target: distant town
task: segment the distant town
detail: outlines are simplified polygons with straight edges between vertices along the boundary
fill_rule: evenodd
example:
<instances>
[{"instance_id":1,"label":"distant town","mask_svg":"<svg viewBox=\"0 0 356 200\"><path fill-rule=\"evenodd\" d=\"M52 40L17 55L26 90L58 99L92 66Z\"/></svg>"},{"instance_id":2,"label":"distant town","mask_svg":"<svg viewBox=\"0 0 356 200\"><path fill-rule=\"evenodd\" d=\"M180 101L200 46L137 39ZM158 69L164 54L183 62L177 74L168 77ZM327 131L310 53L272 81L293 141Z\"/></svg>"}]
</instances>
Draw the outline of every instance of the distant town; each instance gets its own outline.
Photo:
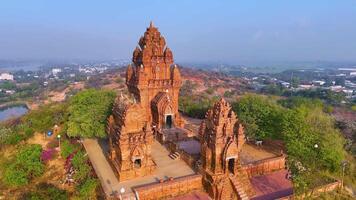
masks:
<instances>
[{"instance_id":1,"label":"distant town","mask_svg":"<svg viewBox=\"0 0 356 200\"><path fill-rule=\"evenodd\" d=\"M274 73L268 72L254 72L254 69L244 66L242 67L224 66L217 64L206 67L194 66L193 69L203 69L207 71L217 72L228 76L241 78L247 85L246 89L256 92L278 95L291 95L303 92L324 92L329 91L342 97L338 103L344 104L356 100L356 67L338 67L334 69L317 67L313 68L286 70ZM53 89L68 84L76 84L81 81L89 80L90 78L109 71L126 67L131 61L126 60L103 62L90 62L87 64L73 64L45 65L29 70L22 69L29 69L25 67L13 68L10 71L8 67L2 69L0 64L0 103L6 103L15 99L28 97L30 91L39 93L47 88Z\"/></svg>"}]
</instances>

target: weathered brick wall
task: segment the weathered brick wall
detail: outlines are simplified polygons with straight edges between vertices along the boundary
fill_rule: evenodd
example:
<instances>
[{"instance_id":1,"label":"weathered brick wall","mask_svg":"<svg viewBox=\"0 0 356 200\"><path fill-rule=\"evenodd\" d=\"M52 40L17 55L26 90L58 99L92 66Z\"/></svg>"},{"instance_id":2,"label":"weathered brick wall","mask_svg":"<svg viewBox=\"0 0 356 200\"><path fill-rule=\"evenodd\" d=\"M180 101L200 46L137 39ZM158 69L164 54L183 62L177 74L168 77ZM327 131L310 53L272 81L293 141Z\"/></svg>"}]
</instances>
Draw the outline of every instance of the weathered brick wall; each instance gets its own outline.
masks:
<instances>
[{"instance_id":1,"label":"weathered brick wall","mask_svg":"<svg viewBox=\"0 0 356 200\"><path fill-rule=\"evenodd\" d=\"M165 181L161 183L156 183L150 184L143 186L134 188L135 192L137 192L138 195L140 200L159 200L159 199L175 197L180 195L188 193L195 190L203 190L202 181L202 176L200 175L189 175L191 176L187 176Z\"/></svg>"},{"instance_id":2,"label":"weathered brick wall","mask_svg":"<svg viewBox=\"0 0 356 200\"><path fill-rule=\"evenodd\" d=\"M252 163L245 165L243 165L243 169L246 171L249 177L271 173L271 172L283 169L285 169L285 155L281 155L281 156L276 157L262 160Z\"/></svg>"},{"instance_id":3,"label":"weathered brick wall","mask_svg":"<svg viewBox=\"0 0 356 200\"><path fill-rule=\"evenodd\" d=\"M340 181L336 181L331 183L317 187L304 194L300 195L292 195L277 199L280 200L286 200L301 199L305 199L308 197L317 197L323 193L330 192L335 190L341 187L341 183Z\"/></svg>"}]
</instances>

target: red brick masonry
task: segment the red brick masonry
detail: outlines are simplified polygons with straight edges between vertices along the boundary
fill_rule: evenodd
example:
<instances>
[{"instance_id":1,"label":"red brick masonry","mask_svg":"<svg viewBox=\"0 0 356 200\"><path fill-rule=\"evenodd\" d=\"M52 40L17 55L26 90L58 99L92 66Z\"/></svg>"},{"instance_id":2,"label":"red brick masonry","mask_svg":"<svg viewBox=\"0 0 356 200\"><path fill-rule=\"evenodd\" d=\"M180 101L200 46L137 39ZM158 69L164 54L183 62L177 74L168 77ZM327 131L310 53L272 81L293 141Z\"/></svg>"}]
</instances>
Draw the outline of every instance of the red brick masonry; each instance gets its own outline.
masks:
<instances>
[{"instance_id":1,"label":"red brick masonry","mask_svg":"<svg viewBox=\"0 0 356 200\"><path fill-rule=\"evenodd\" d=\"M202 175L197 174L199 175L191 175L174 179L172 180L167 180L161 183L154 183L141 186L133 188L135 192L137 192L140 199L145 200L153 200L165 198L170 198L175 197L192 192L193 191L201 191L203 190L202 181Z\"/></svg>"},{"instance_id":2,"label":"red brick masonry","mask_svg":"<svg viewBox=\"0 0 356 200\"><path fill-rule=\"evenodd\" d=\"M285 169L285 155L282 155L280 156L257 161L256 162L245 165L243 165L243 169L246 171L250 178L251 177L266 174L276 171L280 170Z\"/></svg>"}]
</instances>

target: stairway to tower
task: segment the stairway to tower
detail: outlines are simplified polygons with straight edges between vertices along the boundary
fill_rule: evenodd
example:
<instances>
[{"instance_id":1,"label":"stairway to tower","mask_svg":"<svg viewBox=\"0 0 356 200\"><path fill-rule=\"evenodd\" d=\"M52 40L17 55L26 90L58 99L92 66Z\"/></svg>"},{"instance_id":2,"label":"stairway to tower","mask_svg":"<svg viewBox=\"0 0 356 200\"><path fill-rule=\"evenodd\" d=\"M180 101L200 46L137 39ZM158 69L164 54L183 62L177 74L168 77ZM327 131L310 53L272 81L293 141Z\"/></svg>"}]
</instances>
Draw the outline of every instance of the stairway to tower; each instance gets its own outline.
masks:
<instances>
[{"instance_id":1,"label":"stairway to tower","mask_svg":"<svg viewBox=\"0 0 356 200\"><path fill-rule=\"evenodd\" d=\"M231 176L229 177L232 184L233 184L234 188L238 195L241 200L249 200L249 197L251 197L255 195L255 193L253 189L247 173L247 172L243 170L241 165L238 165L237 168L237 175Z\"/></svg>"}]
</instances>

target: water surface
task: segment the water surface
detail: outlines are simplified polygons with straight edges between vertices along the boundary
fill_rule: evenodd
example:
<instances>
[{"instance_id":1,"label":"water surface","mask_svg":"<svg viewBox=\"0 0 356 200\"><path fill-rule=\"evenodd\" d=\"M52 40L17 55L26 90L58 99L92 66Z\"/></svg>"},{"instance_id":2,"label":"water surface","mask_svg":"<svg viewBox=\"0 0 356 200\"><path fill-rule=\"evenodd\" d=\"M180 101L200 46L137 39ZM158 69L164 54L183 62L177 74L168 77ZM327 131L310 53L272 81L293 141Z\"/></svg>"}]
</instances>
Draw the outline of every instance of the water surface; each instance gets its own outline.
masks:
<instances>
[{"instance_id":1,"label":"water surface","mask_svg":"<svg viewBox=\"0 0 356 200\"><path fill-rule=\"evenodd\" d=\"M8 119L13 118L19 117L27 113L28 112L28 108L24 105L18 105L16 106L10 106L2 108L0 108L0 121L4 121Z\"/></svg>"}]
</instances>

